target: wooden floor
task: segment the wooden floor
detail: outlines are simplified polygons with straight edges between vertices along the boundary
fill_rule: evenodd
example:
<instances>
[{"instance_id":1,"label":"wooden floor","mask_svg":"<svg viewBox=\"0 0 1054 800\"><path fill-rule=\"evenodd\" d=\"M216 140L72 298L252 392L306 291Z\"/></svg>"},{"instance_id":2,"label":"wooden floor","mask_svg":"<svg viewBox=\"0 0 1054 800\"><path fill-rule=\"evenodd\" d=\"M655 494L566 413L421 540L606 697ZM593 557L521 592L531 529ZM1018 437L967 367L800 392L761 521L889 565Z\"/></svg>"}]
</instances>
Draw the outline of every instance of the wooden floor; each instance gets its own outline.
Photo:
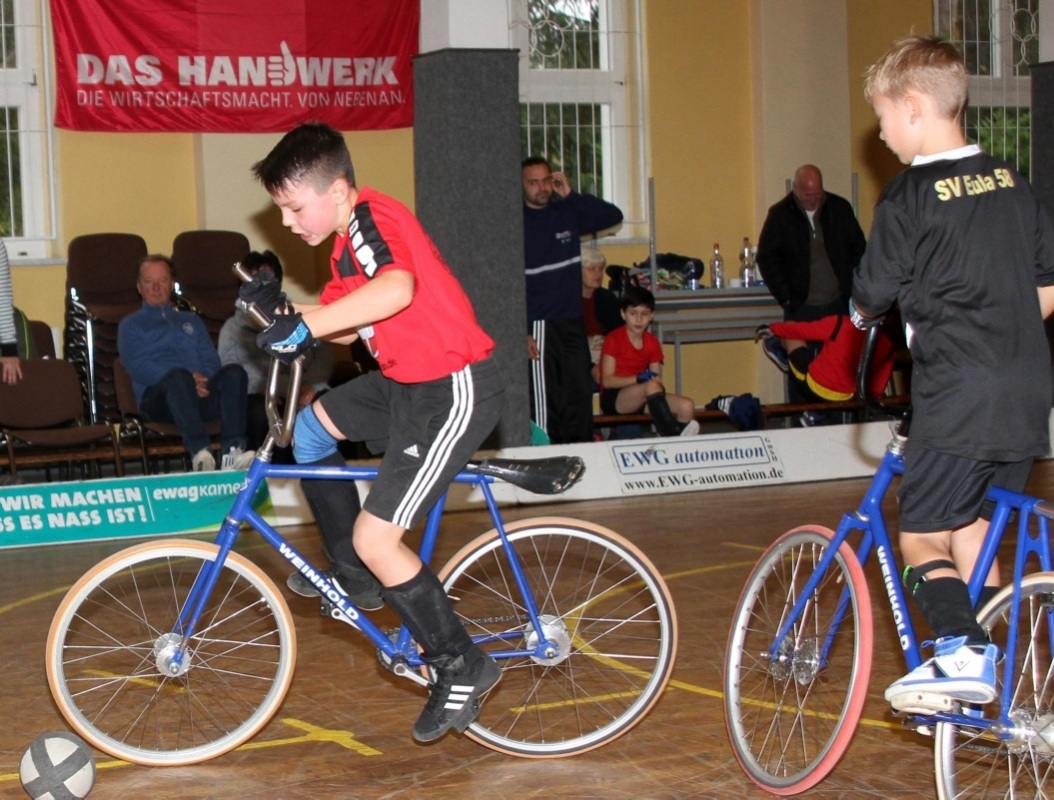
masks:
<instances>
[{"instance_id":1,"label":"wooden floor","mask_svg":"<svg viewBox=\"0 0 1054 800\"><path fill-rule=\"evenodd\" d=\"M867 481L855 480L817 484L729 490L509 510L507 519L554 513L592 520L628 535L652 558L670 585L680 619L680 649L673 679L663 699L633 731L605 747L565 760L534 761L505 756L453 734L427 747L413 743L409 730L424 701L424 691L381 670L371 649L350 628L320 617L316 603L289 595L296 618L299 648L297 671L284 705L256 739L233 753L192 767L154 768L126 764L97 751L98 777L91 798L432 798L736 798L740 800L768 797L741 774L726 739L721 702L721 667L728 623L744 577L760 550L782 531L807 521L835 527L842 512L856 505ZM41 731L69 729L51 701L44 670L44 648L51 616L67 587L96 560L127 545L128 541L0 551L0 798L25 797L16 773L23 749ZM883 687L902 672L891 622L886 614L876 619L875 665L862 723L845 757L828 779L806 795L811 798L933 797L932 741L901 730L880 697ZM438 558L443 560L489 524L475 511L449 514ZM249 533L238 547L281 581L285 573L272 552ZM1032 492L1054 497L1054 467L1047 461L1034 470ZM313 558L319 552L314 528L286 529L296 545ZM877 610L883 608L880 582L871 564L867 572Z\"/></svg>"}]
</instances>

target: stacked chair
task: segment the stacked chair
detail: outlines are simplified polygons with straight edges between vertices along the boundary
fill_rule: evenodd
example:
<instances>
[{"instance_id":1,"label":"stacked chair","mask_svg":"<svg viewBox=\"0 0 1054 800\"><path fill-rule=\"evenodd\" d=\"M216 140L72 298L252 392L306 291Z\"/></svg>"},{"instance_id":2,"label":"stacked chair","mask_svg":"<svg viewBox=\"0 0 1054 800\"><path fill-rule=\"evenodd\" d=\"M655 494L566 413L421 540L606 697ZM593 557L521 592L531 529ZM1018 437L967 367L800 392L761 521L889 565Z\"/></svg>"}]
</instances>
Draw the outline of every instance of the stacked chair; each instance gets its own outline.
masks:
<instances>
[{"instance_id":1,"label":"stacked chair","mask_svg":"<svg viewBox=\"0 0 1054 800\"><path fill-rule=\"evenodd\" d=\"M248 239L242 233L222 230L199 230L180 233L174 240L172 258L175 265L178 297L183 307L196 311L203 320L215 345L218 341L219 332L225 321L233 315L239 288L239 281L232 271L232 265L243 260L250 250Z\"/></svg>"},{"instance_id":2,"label":"stacked chair","mask_svg":"<svg viewBox=\"0 0 1054 800\"><path fill-rule=\"evenodd\" d=\"M118 422L120 418L113 378L113 362L117 355L117 330L120 320L140 307L141 301L136 288L137 263L148 253L145 241L137 235L124 233L98 233L73 238L68 247L64 339L64 356L76 366L80 376L85 407L90 423Z\"/></svg>"},{"instance_id":3,"label":"stacked chair","mask_svg":"<svg viewBox=\"0 0 1054 800\"><path fill-rule=\"evenodd\" d=\"M68 245L64 334L64 357L75 367L79 377L86 424L120 424L120 438L131 442L142 459L144 471L158 467L157 458L184 457L176 431L144 422L139 417L126 375L115 375L115 364L118 360L117 337L119 321L142 306L136 286L138 262L149 253L145 240L138 235L125 233L102 233L77 236ZM178 307L200 314L215 345L223 323L233 314L240 284L230 268L250 251L248 239L239 232L217 230L181 232L173 242L172 260L175 266L176 290L174 301Z\"/></svg>"}]
</instances>

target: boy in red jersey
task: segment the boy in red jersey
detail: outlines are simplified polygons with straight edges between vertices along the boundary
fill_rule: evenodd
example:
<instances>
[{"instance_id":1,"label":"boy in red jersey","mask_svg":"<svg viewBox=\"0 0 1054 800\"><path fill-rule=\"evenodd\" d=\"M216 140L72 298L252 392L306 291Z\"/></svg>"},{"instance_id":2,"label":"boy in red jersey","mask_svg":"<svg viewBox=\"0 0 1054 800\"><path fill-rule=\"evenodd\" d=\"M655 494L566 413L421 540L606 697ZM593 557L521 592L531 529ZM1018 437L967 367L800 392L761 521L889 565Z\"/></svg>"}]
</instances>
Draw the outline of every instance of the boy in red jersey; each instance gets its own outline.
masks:
<instances>
[{"instance_id":1,"label":"boy in red jersey","mask_svg":"<svg viewBox=\"0 0 1054 800\"><path fill-rule=\"evenodd\" d=\"M666 393L661 376L663 353L660 341L647 330L654 315L655 301L651 291L631 285L624 292L620 304L624 325L607 334L602 345L600 366L601 386L600 406L604 414L635 414L647 409L660 436L694 436L700 428L694 417L695 406L691 398Z\"/></svg>"},{"instance_id":2,"label":"boy in red jersey","mask_svg":"<svg viewBox=\"0 0 1054 800\"><path fill-rule=\"evenodd\" d=\"M846 315L837 314L810 321L779 321L759 326L755 333L755 341L762 341L764 352L789 378L800 396L808 402L835 402L849 400L855 396L857 374L867 333L855 327ZM894 367L894 344L883 330L875 347L868 384L869 397L880 397L884 392ZM815 424L819 412L806 412L801 419L804 425ZM817 352L810 344L820 345Z\"/></svg>"},{"instance_id":3,"label":"boy in red jersey","mask_svg":"<svg viewBox=\"0 0 1054 800\"><path fill-rule=\"evenodd\" d=\"M300 464L344 465L336 447L339 440L365 441L373 452L384 452L377 477L360 513L351 481L303 481L304 488L325 484L312 503L330 555L351 598L383 598L407 624L437 676L427 704L412 732L417 741L432 741L453 727L461 733L477 717L480 697L498 681L501 667L472 641L457 618L439 580L403 541L403 534L419 522L496 425L501 413L503 382L491 354L495 344L479 325L465 292L414 215L399 202L368 187L357 188L350 154L340 132L315 122L292 129L252 170L282 212L282 224L314 247L336 232L331 262L332 278L322 291L318 305L296 303L294 314L280 315L257 337L259 346L288 363L321 338L344 344L361 338L381 367L326 393L298 416L294 433L294 456ZM242 287L242 298L272 312L286 300L274 284L258 279ZM354 520L351 536L333 536L332 529L343 521L345 532Z\"/></svg>"}]
</instances>

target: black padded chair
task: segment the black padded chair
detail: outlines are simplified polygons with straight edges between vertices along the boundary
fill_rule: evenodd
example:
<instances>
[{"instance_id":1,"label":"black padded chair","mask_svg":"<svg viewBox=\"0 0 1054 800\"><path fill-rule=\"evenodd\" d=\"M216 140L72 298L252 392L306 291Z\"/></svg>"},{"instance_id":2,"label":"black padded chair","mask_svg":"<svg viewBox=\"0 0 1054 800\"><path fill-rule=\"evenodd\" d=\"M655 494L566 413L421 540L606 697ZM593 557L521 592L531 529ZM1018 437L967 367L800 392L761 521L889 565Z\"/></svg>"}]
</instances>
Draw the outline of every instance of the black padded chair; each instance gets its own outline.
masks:
<instances>
[{"instance_id":1,"label":"black padded chair","mask_svg":"<svg viewBox=\"0 0 1054 800\"><path fill-rule=\"evenodd\" d=\"M77 367L81 375L85 407L92 422L116 422L119 418L113 386L112 363L117 354L117 326L123 317L139 309L142 304L136 286L137 264L147 253L146 243L139 235L125 233L98 233L75 237L69 244L67 254L66 300L64 356Z\"/></svg>"},{"instance_id":2,"label":"black padded chair","mask_svg":"<svg viewBox=\"0 0 1054 800\"><path fill-rule=\"evenodd\" d=\"M74 365L68 361L50 358L32 358L22 362L22 379L15 385L0 384L0 433L6 446L8 464L12 477L17 477L19 466L45 466L50 481L50 466L57 464L65 465L68 479L70 464L81 463L83 476L88 478L88 468L95 466L98 475L100 462L113 461L117 477L124 475L117 434L113 426L106 423L86 423L79 376Z\"/></svg>"},{"instance_id":3,"label":"black padded chair","mask_svg":"<svg viewBox=\"0 0 1054 800\"><path fill-rule=\"evenodd\" d=\"M234 314L240 283L231 270L233 264L241 261L251 251L248 239L239 232L220 230L198 230L179 233L173 241L172 259L175 266L178 289L178 297L201 316L215 345L218 341L219 332L226 320Z\"/></svg>"}]
</instances>

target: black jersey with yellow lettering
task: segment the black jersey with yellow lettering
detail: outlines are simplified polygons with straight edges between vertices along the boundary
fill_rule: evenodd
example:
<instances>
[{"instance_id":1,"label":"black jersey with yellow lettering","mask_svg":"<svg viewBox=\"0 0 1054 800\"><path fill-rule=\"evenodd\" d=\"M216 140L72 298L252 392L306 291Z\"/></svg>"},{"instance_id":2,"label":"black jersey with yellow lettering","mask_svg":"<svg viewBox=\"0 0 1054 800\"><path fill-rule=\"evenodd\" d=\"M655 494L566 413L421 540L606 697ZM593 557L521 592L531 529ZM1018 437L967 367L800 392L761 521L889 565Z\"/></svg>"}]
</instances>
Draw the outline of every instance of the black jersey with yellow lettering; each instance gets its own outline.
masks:
<instances>
[{"instance_id":1,"label":"black jersey with yellow lettering","mask_svg":"<svg viewBox=\"0 0 1054 800\"><path fill-rule=\"evenodd\" d=\"M911 429L911 443L942 452L987 461L1013 461L1048 453L1048 423L1051 407L1051 362L1036 287L1054 285L1054 226L1025 179L1003 162L972 147L972 155L914 165L892 180L878 201L867 249L854 279L853 302L866 313L882 313L898 300L914 363L911 390L914 413Z\"/></svg>"}]
</instances>

